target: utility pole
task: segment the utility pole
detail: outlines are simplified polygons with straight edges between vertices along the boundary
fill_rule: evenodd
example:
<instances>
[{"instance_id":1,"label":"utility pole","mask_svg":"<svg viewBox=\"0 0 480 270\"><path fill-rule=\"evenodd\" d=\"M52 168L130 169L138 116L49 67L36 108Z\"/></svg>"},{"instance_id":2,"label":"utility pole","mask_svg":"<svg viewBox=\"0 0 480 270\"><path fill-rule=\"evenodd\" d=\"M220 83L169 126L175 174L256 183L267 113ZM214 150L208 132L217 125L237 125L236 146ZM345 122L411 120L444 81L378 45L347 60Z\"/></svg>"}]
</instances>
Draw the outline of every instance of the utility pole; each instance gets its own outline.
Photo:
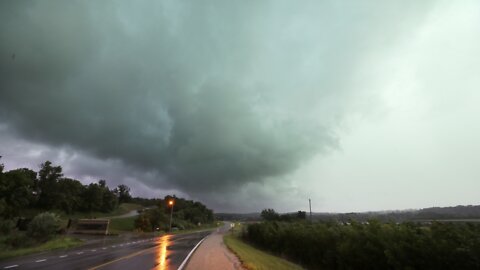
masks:
<instances>
[{"instance_id":1,"label":"utility pole","mask_svg":"<svg viewBox=\"0 0 480 270\"><path fill-rule=\"evenodd\" d=\"M311 200L309 197L309 201L310 215L310 221L312 221L312 213L311 204Z\"/></svg>"}]
</instances>

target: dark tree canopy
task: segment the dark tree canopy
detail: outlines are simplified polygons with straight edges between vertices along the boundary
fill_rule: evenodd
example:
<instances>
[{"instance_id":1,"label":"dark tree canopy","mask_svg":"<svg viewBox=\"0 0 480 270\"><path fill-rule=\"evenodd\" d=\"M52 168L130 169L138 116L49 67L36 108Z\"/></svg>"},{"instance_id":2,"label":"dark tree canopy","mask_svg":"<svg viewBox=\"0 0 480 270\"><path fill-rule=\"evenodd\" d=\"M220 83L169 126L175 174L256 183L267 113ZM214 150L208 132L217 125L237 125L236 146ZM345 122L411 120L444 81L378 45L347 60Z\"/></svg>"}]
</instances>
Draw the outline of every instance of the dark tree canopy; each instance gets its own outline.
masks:
<instances>
[{"instance_id":1,"label":"dark tree canopy","mask_svg":"<svg viewBox=\"0 0 480 270\"><path fill-rule=\"evenodd\" d=\"M115 190L116 193L118 197L120 203L126 203L131 202L132 198L132 197L130 193L130 189L128 186L121 184L123 185L119 185Z\"/></svg>"}]
</instances>

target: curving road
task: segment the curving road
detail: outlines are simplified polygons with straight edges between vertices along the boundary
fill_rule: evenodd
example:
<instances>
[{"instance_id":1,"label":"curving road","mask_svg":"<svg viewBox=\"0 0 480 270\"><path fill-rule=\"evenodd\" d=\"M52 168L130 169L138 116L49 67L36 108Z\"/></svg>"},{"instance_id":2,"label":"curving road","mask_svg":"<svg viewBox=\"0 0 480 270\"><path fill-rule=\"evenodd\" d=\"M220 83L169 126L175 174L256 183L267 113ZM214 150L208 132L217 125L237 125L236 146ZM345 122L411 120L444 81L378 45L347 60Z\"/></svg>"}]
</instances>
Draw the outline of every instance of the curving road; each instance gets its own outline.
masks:
<instances>
[{"instance_id":1,"label":"curving road","mask_svg":"<svg viewBox=\"0 0 480 270\"><path fill-rule=\"evenodd\" d=\"M0 261L0 269L47 269L51 270L70 269L133 269L137 270L146 269L156 269L161 270L172 269L176 269L180 266L194 246L202 239L211 233L211 231L200 232L178 235L164 235L159 237L131 239L125 242L119 242L107 241L103 243L90 244L82 247L65 251L57 251L44 253L2 261Z\"/></svg>"}]
</instances>

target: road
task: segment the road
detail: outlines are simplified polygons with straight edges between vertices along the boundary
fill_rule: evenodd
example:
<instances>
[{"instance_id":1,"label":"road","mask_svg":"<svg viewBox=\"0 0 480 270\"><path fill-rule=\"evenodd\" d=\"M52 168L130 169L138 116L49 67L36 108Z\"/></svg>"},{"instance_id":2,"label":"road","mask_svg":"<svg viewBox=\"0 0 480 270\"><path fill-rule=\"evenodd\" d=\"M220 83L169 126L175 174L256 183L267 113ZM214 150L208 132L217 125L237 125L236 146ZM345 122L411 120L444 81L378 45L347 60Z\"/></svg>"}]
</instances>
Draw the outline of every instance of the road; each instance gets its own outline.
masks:
<instances>
[{"instance_id":1,"label":"road","mask_svg":"<svg viewBox=\"0 0 480 270\"><path fill-rule=\"evenodd\" d=\"M2 261L0 261L0 269L47 269L51 270L70 269L133 269L137 270L148 269L156 269L160 270L177 269L182 263L188 254L199 241L212 232L210 231L199 232L179 235L164 235L159 237L130 239L124 242L115 242L109 241L87 245L82 247L65 251L59 251L49 252Z\"/></svg>"}]
</instances>

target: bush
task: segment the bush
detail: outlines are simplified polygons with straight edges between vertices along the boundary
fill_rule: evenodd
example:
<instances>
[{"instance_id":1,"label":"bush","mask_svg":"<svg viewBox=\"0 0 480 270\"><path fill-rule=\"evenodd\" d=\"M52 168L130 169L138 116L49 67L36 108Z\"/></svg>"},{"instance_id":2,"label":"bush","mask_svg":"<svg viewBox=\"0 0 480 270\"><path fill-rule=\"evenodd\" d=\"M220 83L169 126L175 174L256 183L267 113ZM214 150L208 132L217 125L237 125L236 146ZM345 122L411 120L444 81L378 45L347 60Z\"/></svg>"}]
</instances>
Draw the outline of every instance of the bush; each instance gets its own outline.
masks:
<instances>
[{"instance_id":1,"label":"bush","mask_svg":"<svg viewBox=\"0 0 480 270\"><path fill-rule=\"evenodd\" d=\"M13 220L5 219L1 219L0 217L0 233L4 235L8 235L9 234L14 230L15 226Z\"/></svg>"},{"instance_id":2,"label":"bush","mask_svg":"<svg viewBox=\"0 0 480 270\"><path fill-rule=\"evenodd\" d=\"M45 212L36 216L30 223L28 227L27 235L38 241L43 242L48 240L52 238L56 233L60 226L60 218L54 213Z\"/></svg>"},{"instance_id":3,"label":"bush","mask_svg":"<svg viewBox=\"0 0 480 270\"><path fill-rule=\"evenodd\" d=\"M137 230L145 232L151 232L152 230L152 226L149 218L146 214L142 214L138 216L134 223Z\"/></svg>"},{"instance_id":4,"label":"bush","mask_svg":"<svg viewBox=\"0 0 480 270\"><path fill-rule=\"evenodd\" d=\"M304 265L309 269L441 269L480 269L480 225L472 224L462 224L434 223L428 226L422 224L406 223L400 224L372 221L363 224L355 222L348 224L296 222L279 222L275 221L253 224L249 225L244 235L248 241L260 247Z\"/></svg>"},{"instance_id":5,"label":"bush","mask_svg":"<svg viewBox=\"0 0 480 270\"><path fill-rule=\"evenodd\" d=\"M8 246L8 247L16 249L17 248L29 247L33 245L35 241L27 236L24 232L20 232L16 231L7 236L5 242Z\"/></svg>"}]
</instances>

